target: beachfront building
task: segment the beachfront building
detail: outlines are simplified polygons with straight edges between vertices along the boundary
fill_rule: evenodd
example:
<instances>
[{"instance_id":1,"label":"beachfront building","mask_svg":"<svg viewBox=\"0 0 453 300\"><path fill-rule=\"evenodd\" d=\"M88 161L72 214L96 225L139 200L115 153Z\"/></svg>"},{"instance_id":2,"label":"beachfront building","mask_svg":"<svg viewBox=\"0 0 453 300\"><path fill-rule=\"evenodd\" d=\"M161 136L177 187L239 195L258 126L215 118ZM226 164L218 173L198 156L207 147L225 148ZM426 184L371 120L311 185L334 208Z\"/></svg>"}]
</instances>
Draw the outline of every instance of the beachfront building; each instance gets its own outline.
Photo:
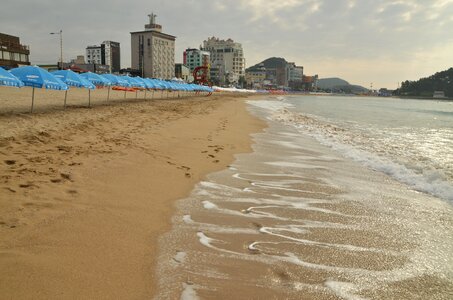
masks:
<instances>
[{"instance_id":1,"label":"beachfront building","mask_svg":"<svg viewBox=\"0 0 453 300\"><path fill-rule=\"evenodd\" d=\"M263 89L266 82L265 83L266 77L266 69L264 65L265 64L259 64L257 65L247 69L245 72L245 78L247 87L253 89Z\"/></svg>"},{"instance_id":2,"label":"beachfront building","mask_svg":"<svg viewBox=\"0 0 453 300\"><path fill-rule=\"evenodd\" d=\"M303 89L303 68L302 66L298 66L293 62L288 62L287 67L287 73L288 87L289 87L294 90L299 90Z\"/></svg>"},{"instance_id":3,"label":"beachfront building","mask_svg":"<svg viewBox=\"0 0 453 300\"><path fill-rule=\"evenodd\" d=\"M110 73L118 73L121 67L120 56L120 43L111 41L104 41L101 45L89 46L86 48L86 52L87 64L102 65L107 65Z\"/></svg>"},{"instance_id":4,"label":"beachfront building","mask_svg":"<svg viewBox=\"0 0 453 300\"><path fill-rule=\"evenodd\" d=\"M168 79L172 79L175 74L175 41L176 37L162 32L162 26L156 23L156 15L152 13L149 15L149 24L146 24L144 31L131 32L131 68L138 71L142 77Z\"/></svg>"},{"instance_id":5,"label":"beachfront building","mask_svg":"<svg viewBox=\"0 0 453 300\"><path fill-rule=\"evenodd\" d=\"M222 40L215 37L211 37L203 42L203 45L201 50L210 52L211 80L216 81L221 84L236 84L239 82L239 78L245 75L245 60L241 43L234 42L232 39Z\"/></svg>"},{"instance_id":6,"label":"beachfront building","mask_svg":"<svg viewBox=\"0 0 453 300\"><path fill-rule=\"evenodd\" d=\"M317 90L318 76L318 75L309 76L303 75L303 85L305 90Z\"/></svg>"},{"instance_id":7,"label":"beachfront building","mask_svg":"<svg viewBox=\"0 0 453 300\"><path fill-rule=\"evenodd\" d=\"M183 56L183 61L185 65L189 67L191 73L192 72L193 72L195 68L200 66L204 66L209 68L210 64L210 52L201 50L193 48L189 48L184 51Z\"/></svg>"},{"instance_id":8,"label":"beachfront building","mask_svg":"<svg viewBox=\"0 0 453 300\"><path fill-rule=\"evenodd\" d=\"M0 33L0 66L7 68L14 68L23 65L30 65L29 57L30 51L28 46L20 44L20 40L19 37L14 36L6 34Z\"/></svg>"},{"instance_id":9,"label":"beachfront building","mask_svg":"<svg viewBox=\"0 0 453 300\"><path fill-rule=\"evenodd\" d=\"M181 79L185 82L193 82L193 78L192 73L187 65L179 63L176 63L175 66L175 77L179 79Z\"/></svg>"}]
</instances>

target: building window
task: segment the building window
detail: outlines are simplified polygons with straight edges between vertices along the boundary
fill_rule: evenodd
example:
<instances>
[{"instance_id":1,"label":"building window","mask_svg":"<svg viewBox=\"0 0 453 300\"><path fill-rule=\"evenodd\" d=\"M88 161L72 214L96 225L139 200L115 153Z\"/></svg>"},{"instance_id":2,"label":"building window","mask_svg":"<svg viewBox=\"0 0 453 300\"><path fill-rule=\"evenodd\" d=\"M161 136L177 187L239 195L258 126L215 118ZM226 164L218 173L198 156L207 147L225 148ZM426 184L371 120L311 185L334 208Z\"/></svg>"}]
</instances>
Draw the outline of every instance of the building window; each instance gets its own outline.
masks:
<instances>
[{"instance_id":1,"label":"building window","mask_svg":"<svg viewBox=\"0 0 453 300\"><path fill-rule=\"evenodd\" d=\"M151 41L148 37L147 41L147 45L150 46L151 45Z\"/></svg>"}]
</instances>

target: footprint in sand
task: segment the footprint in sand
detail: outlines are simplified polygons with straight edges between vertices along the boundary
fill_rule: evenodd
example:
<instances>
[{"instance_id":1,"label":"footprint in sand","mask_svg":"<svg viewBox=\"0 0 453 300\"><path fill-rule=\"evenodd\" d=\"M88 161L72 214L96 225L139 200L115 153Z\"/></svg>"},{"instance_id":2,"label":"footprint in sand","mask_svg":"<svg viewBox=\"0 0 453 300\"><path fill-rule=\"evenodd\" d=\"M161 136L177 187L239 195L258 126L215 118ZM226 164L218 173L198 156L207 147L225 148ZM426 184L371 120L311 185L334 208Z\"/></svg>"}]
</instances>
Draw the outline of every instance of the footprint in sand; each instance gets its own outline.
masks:
<instances>
[{"instance_id":1,"label":"footprint in sand","mask_svg":"<svg viewBox=\"0 0 453 300\"><path fill-rule=\"evenodd\" d=\"M71 174L65 173L60 173L61 178L69 181L73 181Z\"/></svg>"},{"instance_id":2,"label":"footprint in sand","mask_svg":"<svg viewBox=\"0 0 453 300\"><path fill-rule=\"evenodd\" d=\"M13 193L16 193L16 190L15 190L10 187L5 187L3 188Z\"/></svg>"},{"instance_id":3,"label":"footprint in sand","mask_svg":"<svg viewBox=\"0 0 453 300\"><path fill-rule=\"evenodd\" d=\"M35 186L33 183L27 182L29 183L19 184L20 189L21 188L29 188Z\"/></svg>"}]
</instances>

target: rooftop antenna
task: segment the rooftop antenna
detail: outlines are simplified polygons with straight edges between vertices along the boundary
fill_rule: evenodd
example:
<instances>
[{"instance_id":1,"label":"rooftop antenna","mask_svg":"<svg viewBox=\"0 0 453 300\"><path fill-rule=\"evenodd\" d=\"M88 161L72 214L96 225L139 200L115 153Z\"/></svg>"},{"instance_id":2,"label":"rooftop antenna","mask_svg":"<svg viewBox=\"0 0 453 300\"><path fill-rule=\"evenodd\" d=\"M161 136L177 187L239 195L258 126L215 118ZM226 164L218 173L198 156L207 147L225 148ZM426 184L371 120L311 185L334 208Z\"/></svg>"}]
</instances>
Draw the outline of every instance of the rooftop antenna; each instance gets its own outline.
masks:
<instances>
[{"instance_id":1,"label":"rooftop antenna","mask_svg":"<svg viewBox=\"0 0 453 300\"><path fill-rule=\"evenodd\" d=\"M157 15L153 13L149 14L148 16L150 20L150 25L156 24L155 23Z\"/></svg>"}]
</instances>

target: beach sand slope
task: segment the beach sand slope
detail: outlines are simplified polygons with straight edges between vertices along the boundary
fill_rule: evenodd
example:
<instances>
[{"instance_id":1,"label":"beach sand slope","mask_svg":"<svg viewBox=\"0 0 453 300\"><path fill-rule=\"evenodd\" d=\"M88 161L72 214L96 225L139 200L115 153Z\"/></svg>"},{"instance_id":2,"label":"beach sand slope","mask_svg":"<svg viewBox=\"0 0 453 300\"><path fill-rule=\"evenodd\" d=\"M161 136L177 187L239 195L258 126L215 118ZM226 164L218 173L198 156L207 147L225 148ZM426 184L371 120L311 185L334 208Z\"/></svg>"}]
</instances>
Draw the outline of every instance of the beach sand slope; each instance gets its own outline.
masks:
<instances>
[{"instance_id":1,"label":"beach sand slope","mask_svg":"<svg viewBox=\"0 0 453 300\"><path fill-rule=\"evenodd\" d=\"M260 130L265 124L248 114L243 97L214 96L209 98L194 98L162 100L118 101L112 105L100 105L89 108L72 108L68 110L44 110L36 114L4 114L0 116L0 253L0 293L3 299L94 299L150 299L155 289L154 267L156 262L158 235L170 229L175 200L185 197L196 183L208 173L225 168L233 159L234 154L251 150L249 134Z\"/></svg>"}]
</instances>

